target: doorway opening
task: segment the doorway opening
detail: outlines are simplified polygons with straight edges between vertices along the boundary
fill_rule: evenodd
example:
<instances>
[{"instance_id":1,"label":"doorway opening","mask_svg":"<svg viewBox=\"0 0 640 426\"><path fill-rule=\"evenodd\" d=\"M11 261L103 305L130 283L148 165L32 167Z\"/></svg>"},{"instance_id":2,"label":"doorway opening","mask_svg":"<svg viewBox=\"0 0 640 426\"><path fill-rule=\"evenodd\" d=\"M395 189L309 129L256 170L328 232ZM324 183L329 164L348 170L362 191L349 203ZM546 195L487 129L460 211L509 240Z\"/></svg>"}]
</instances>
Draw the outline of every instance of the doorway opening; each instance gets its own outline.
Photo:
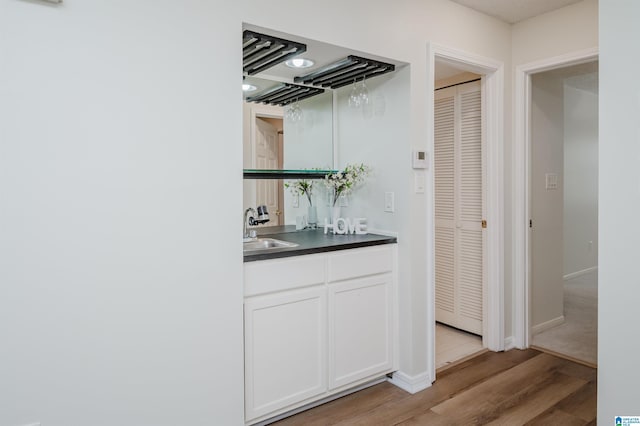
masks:
<instances>
[{"instance_id":1,"label":"doorway opening","mask_svg":"<svg viewBox=\"0 0 640 426\"><path fill-rule=\"evenodd\" d=\"M483 349L483 303L486 284L484 270L486 256L482 224L485 213L483 140L481 75L464 71L442 60L436 60L435 67L434 148L435 260L436 352L436 369L442 368Z\"/></svg>"},{"instance_id":2,"label":"doorway opening","mask_svg":"<svg viewBox=\"0 0 640 426\"><path fill-rule=\"evenodd\" d=\"M429 67L433 72L427 86L429 108L434 108L428 116L427 126L431 129L435 129L436 114L435 89L435 69L445 63L453 68L459 73L473 73L480 77L481 97L481 126L482 140L486 142L482 150L482 158L484 162L481 172L483 176L484 192L482 200L483 214L477 224L482 230L483 237L480 244L484 246L481 260L484 285L482 289L481 320L482 347L494 351L505 350L504 327L504 291L503 268L504 261L503 234L503 131L504 67L501 62L453 49L433 43L428 44L428 57ZM436 201L434 196L427 198L427 233L427 251L430 255L425 265L427 272L427 289L430 307L427 311L428 334L427 341L431 349L428 353L428 365L431 381L435 380L437 363L436 356L437 347L436 336L436 255ZM429 133L427 147L433 158L432 165L438 160L435 145L435 131ZM427 175L427 186L435 189L435 170Z\"/></svg>"},{"instance_id":3,"label":"doorway opening","mask_svg":"<svg viewBox=\"0 0 640 426\"><path fill-rule=\"evenodd\" d=\"M598 62L594 61L531 74L530 133L530 216L529 237L530 322L529 333L531 346L558 354L592 366L597 365L597 332L598 198Z\"/></svg>"},{"instance_id":4,"label":"doorway opening","mask_svg":"<svg viewBox=\"0 0 640 426\"><path fill-rule=\"evenodd\" d=\"M531 251L531 201L531 189L529 184L531 171L531 79L534 74L561 68L597 61L598 57L598 48L590 48L520 65L516 68L515 77L515 100L513 162L513 191L512 195L513 245L512 257L513 261L512 274L514 307L513 316L513 345L523 350L531 345L531 279L530 275ZM551 175L551 186L554 179Z\"/></svg>"}]
</instances>

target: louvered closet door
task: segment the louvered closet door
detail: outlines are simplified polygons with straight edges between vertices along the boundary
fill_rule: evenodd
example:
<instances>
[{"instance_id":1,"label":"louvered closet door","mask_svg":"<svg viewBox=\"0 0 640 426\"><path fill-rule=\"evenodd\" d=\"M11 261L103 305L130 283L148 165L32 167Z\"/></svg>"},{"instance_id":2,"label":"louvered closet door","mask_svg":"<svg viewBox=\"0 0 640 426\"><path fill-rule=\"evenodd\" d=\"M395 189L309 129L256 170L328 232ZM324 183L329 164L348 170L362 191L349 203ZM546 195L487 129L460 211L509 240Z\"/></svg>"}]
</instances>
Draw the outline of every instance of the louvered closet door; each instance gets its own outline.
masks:
<instances>
[{"instance_id":1,"label":"louvered closet door","mask_svg":"<svg viewBox=\"0 0 640 426\"><path fill-rule=\"evenodd\" d=\"M483 212L483 181L481 114L481 94L479 81L435 91L435 240L436 320L476 334L482 334L483 244L482 220Z\"/></svg>"}]
</instances>

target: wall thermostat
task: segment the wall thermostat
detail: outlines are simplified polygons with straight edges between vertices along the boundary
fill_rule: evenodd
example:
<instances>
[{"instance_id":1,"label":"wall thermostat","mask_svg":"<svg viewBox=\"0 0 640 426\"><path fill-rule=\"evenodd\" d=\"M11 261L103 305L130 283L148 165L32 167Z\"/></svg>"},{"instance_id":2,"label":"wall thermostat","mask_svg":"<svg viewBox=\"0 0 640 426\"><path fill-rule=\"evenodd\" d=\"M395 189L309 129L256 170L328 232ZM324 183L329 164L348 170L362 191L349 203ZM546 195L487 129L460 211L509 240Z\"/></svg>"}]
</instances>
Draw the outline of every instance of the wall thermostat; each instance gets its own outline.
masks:
<instances>
[{"instance_id":1,"label":"wall thermostat","mask_svg":"<svg viewBox=\"0 0 640 426\"><path fill-rule=\"evenodd\" d=\"M415 150L412 153L412 167L415 169L427 169L428 167L428 160L427 151Z\"/></svg>"}]
</instances>

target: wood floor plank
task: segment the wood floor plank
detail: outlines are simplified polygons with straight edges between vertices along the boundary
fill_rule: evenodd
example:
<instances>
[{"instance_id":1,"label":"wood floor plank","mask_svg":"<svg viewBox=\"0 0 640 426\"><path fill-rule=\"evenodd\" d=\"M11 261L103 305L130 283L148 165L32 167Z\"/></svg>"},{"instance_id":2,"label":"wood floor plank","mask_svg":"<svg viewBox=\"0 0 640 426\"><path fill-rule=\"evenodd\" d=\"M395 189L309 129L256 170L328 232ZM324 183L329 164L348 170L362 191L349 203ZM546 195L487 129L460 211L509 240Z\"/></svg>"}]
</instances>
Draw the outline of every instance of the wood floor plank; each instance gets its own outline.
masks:
<instances>
[{"instance_id":1,"label":"wood floor plank","mask_svg":"<svg viewBox=\"0 0 640 426\"><path fill-rule=\"evenodd\" d=\"M358 405L357 400L354 399L360 392L288 418L276 423L278 426L293 425L324 425L339 424L344 418L349 417L348 425L371 424L371 419L375 419L375 424L394 424L424 413L432 406L498 373L540 354L540 352L531 350L524 351L513 350L505 353L488 352L440 374L433 386L424 391L411 395L392 385L386 384L400 391L403 397L382 401L369 405ZM368 389L382 388L381 384Z\"/></svg>"},{"instance_id":2,"label":"wood floor plank","mask_svg":"<svg viewBox=\"0 0 640 426\"><path fill-rule=\"evenodd\" d=\"M433 411L440 414L473 419L475 413L489 409L498 405L506 399L521 391L523 386L529 386L548 379L549 375L561 364L559 359L547 354L540 354L483 382L469 390L451 398L436 406L432 407Z\"/></svg>"},{"instance_id":3,"label":"wood floor plank","mask_svg":"<svg viewBox=\"0 0 640 426\"><path fill-rule=\"evenodd\" d=\"M539 383L521 394L516 395L507 402L503 403L499 408L496 419L486 424L491 425L512 425L523 424L535 418L555 405L560 401L577 390L585 384L583 380L556 373L547 381Z\"/></svg>"},{"instance_id":4,"label":"wood floor plank","mask_svg":"<svg viewBox=\"0 0 640 426\"><path fill-rule=\"evenodd\" d=\"M558 371L566 375L574 377L583 379L589 382L595 382L597 379L597 369L595 368L586 366L582 364L576 363L566 359L561 358L564 362L559 366Z\"/></svg>"},{"instance_id":5,"label":"wood floor plank","mask_svg":"<svg viewBox=\"0 0 640 426\"><path fill-rule=\"evenodd\" d=\"M495 369L499 363L499 370L505 370L541 354L541 352L534 350L520 350L514 349L507 352L486 352L478 356L457 365L452 369L446 369L437 375L437 380L442 380L451 375L467 374L463 372L487 368L490 370Z\"/></svg>"},{"instance_id":6,"label":"wood floor plank","mask_svg":"<svg viewBox=\"0 0 640 426\"><path fill-rule=\"evenodd\" d=\"M399 402L403 399L412 396L408 393L389 382L385 382L371 387L339 399L335 400L299 414L282 420L276 423L279 426L308 425L314 426L339 424L352 417L354 413L360 412L367 413L376 407L391 401Z\"/></svg>"},{"instance_id":7,"label":"wood floor plank","mask_svg":"<svg viewBox=\"0 0 640 426\"><path fill-rule=\"evenodd\" d=\"M503 424L511 426L524 424L539 425L550 424L577 425L595 423L597 375L595 370L552 355L532 350L513 350L503 353L485 353L438 374L437 380L430 388L412 395L388 383L383 383L280 421L276 425L347 425L351 426L390 425L434 425Z\"/></svg>"},{"instance_id":8,"label":"wood floor plank","mask_svg":"<svg viewBox=\"0 0 640 426\"><path fill-rule=\"evenodd\" d=\"M576 417L578 417L588 422L595 420L597 415L597 385L595 379L593 381L589 382L577 392L569 396L560 402L557 406L560 409Z\"/></svg>"},{"instance_id":9,"label":"wood floor plank","mask_svg":"<svg viewBox=\"0 0 640 426\"><path fill-rule=\"evenodd\" d=\"M366 425L369 418L374 418L378 424L393 424L407 420L425 413L432 407L500 373L542 353L530 350L524 351L514 350L503 353L488 352L442 373L431 387L403 401L386 403L369 412L356 414L352 420L356 424Z\"/></svg>"},{"instance_id":10,"label":"wood floor plank","mask_svg":"<svg viewBox=\"0 0 640 426\"><path fill-rule=\"evenodd\" d=\"M412 417L409 419L399 423L397 423L393 426L422 426L426 425L433 426L450 426L453 424L451 419L440 415L430 410L417 416Z\"/></svg>"},{"instance_id":11,"label":"wood floor plank","mask_svg":"<svg viewBox=\"0 0 640 426\"><path fill-rule=\"evenodd\" d=\"M546 426L551 425L574 426L584 426L588 423L581 419L558 409L553 408L548 410L525 424L525 426Z\"/></svg>"}]
</instances>

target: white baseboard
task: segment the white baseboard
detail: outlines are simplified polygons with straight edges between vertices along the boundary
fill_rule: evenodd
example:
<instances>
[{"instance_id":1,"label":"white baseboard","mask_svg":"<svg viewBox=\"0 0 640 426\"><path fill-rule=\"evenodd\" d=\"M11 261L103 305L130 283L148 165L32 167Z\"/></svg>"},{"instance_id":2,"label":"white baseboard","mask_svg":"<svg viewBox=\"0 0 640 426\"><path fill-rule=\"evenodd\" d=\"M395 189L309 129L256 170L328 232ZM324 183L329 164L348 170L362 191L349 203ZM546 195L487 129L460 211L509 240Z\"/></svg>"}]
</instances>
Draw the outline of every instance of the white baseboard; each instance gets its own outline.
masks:
<instances>
[{"instance_id":1,"label":"white baseboard","mask_svg":"<svg viewBox=\"0 0 640 426\"><path fill-rule=\"evenodd\" d=\"M588 274L592 272L597 271L598 267L594 265L594 267L587 268L582 270L567 274L563 276L563 280L567 280L575 278L584 275Z\"/></svg>"},{"instance_id":2,"label":"white baseboard","mask_svg":"<svg viewBox=\"0 0 640 426\"><path fill-rule=\"evenodd\" d=\"M504 351L508 351L516 348L516 345L515 345L513 336L508 336L510 337L506 337L504 343Z\"/></svg>"},{"instance_id":3,"label":"white baseboard","mask_svg":"<svg viewBox=\"0 0 640 426\"><path fill-rule=\"evenodd\" d=\"M531 334L534 335L538 334L552 328L561 324L565 321L564 315L560 316L540 324L533 326L531 330Z\"/></svg>"},{"instance_id":4,"label":"white baseboard","mask_svg":"<svg viewBox=\"0 0 640 426\"><path fill-rule=\"evenodd\" d=\"M410 376L402 372L398 371L393 373L392 377L387 380L391 383L408 392L414 394L431 386L432 382L428 373L425 372L415 376Z\"/></svg>"}]
</instances>

